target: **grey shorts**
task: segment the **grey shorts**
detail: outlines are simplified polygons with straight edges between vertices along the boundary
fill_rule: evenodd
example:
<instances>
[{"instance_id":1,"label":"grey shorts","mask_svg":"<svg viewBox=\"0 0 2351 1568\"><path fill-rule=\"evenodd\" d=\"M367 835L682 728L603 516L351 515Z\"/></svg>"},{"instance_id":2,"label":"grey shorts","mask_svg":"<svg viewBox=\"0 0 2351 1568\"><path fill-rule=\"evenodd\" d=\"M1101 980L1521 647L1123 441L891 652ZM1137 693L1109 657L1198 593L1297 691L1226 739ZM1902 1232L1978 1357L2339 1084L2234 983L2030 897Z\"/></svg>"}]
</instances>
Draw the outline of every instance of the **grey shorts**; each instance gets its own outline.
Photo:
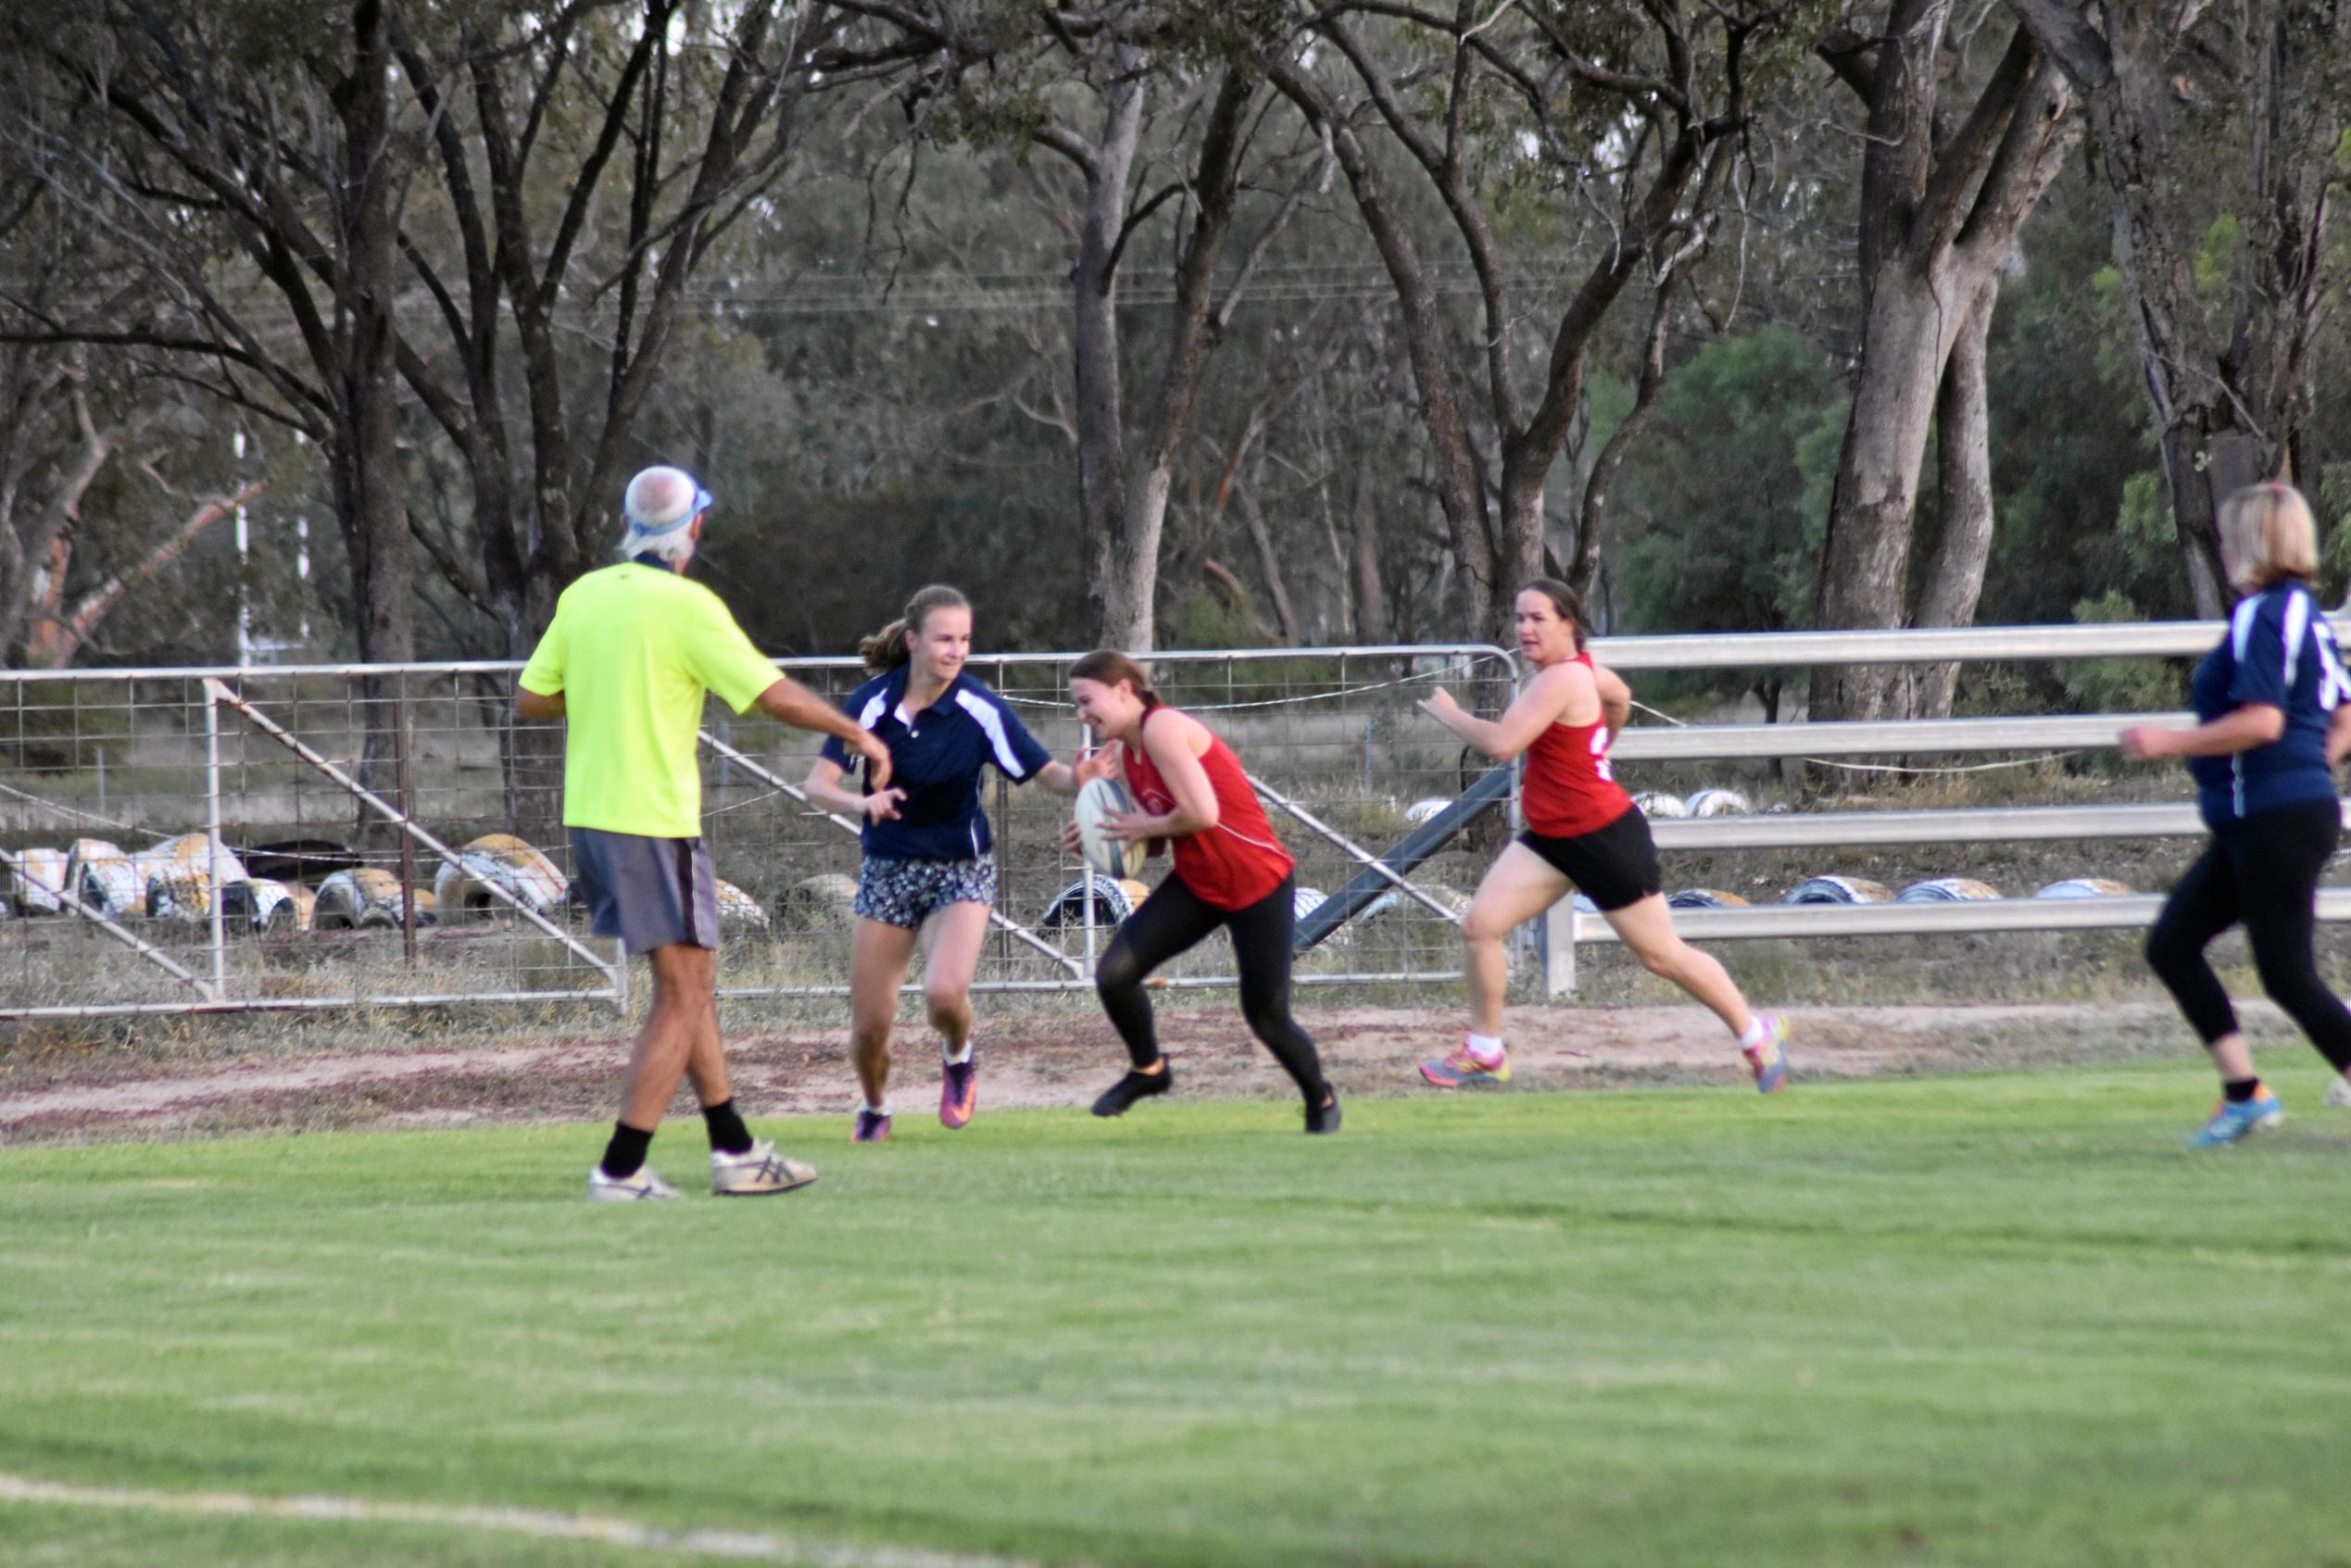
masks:
<instances>
[{"instance_id":1,"label":"grey shorts","mask_svg":"<svg viewBox=\"0 0 2351 1568\"><path fill-rule=\"evenodd\" d=\"M996 867L993 859L948 861L868 858L862 863L853 910L858 916L907 929L919 929L935 911L959 901L993 905L996 892Z\"/></svg>"},{"instance_id":2,"label":"grey shorts","mask_svg":"<svg viewBox=\"0 0 2351 1568\"><path fill-rule=\"evenodd\" d=\"M680 942L715 950L720 943L714 870L701 838L660 838L577 827L569 829L576 878L591 915L593 934L605 937L621 937L630 954L640 954Z\"/></svg>"}]
</instances>

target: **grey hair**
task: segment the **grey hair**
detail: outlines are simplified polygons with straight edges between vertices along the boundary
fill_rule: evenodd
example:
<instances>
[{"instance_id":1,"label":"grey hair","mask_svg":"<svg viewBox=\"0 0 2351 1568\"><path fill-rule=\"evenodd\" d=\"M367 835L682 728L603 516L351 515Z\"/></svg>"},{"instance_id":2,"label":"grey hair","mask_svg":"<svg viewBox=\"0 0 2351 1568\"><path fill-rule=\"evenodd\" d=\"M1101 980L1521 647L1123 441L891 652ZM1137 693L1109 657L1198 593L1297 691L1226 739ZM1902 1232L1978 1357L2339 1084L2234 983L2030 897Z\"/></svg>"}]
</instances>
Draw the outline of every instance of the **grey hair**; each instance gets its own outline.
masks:
<instances>
[{"instance_id":1,"label":"grey hair","mask_svg":"<svg viewBox=\"0 0 2351 1568\"><path fill-rule=\"evenodd\" d=\"M622 560L650 555L673 567L684 566L695 554L697 544L689 529L674 528L657 533L648 534L631 527L624 534L620 550Z\"/></svg>"},{"instance_id":2,"label":"grey hair","mask_svg":"<svg viewBox=\"0 0 2351 1568\"><path fill-rule=\"evenodd\" d=\"M688 472L671 465L646 468L631 479L624 493L623 512L629 525L620 546L622 559L648 554L673 567L681 567L694 555L696 545L688 526L698 512L697 501L705 500L700 483Z\"/></svg>"}]
</instances>

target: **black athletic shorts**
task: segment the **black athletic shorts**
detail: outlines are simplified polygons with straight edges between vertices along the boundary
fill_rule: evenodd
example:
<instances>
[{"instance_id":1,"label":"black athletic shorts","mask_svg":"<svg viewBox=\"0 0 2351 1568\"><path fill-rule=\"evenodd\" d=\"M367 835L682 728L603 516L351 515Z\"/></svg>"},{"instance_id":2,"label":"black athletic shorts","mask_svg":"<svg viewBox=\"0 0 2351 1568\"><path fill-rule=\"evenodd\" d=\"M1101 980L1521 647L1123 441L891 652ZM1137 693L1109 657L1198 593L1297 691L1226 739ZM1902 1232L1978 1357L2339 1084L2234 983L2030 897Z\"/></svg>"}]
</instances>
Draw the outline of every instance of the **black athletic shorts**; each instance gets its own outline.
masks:
<instances>
[{"instance_id":1,"label":"black athletic shorts","mask_svg":"<svg viewBox=\"0 0 2351 1568\"><path fill-rule=\"evenodd\" d=\"M1561 872L1602 911L1615 911L1662 891L1662 874L1653 839L1643 813L1636 806L1605 826L1582 834L1564 837L1549 836L1528 830L1516 839Z\"/></svg>"}]
</instances>

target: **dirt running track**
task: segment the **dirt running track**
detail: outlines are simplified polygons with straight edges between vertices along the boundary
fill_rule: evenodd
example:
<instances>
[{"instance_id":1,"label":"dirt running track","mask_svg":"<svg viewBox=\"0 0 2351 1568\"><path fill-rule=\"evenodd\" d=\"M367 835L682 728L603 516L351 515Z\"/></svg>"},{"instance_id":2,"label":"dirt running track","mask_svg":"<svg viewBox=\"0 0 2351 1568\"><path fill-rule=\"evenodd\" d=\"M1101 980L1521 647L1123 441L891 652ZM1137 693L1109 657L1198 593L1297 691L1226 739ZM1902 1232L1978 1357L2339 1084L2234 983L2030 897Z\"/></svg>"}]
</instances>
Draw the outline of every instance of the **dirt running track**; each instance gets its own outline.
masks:
<instances>
[{"instance_id":1,"label":"dirt running track","mask_svg":"<svg viewBox=\"0 0 2351 1568\"><path fill-rule=\"evenodd\" d=\"M160 1066L94 1056L0 1077L0 1144L175 1136L243 1131L604 1119L628 1046L616 1035L455 1047L264 1055ZM2152 1055L2193 1057L2194 1044L2173 1012L2160 1005L1818 1008L1792 1015L1797 1079L1995 1069ZM1510 1010L1515 1090L1652 1083L1738 1081L1743 1071L1720 1024L1697 1008L1528 1007ZM1098 1017L982 1020L983 1108L1085 1105L1123 1065L1115 1037ZM1352 1096L1415 1093L1414 1063L1452 1045L1462 1025L1458 1011L1360 1008L1303 1012L1339 1086ZM728 1048L740 1099L757 1114L849 1112L855 1091L838 1031L795 1030L736 1036ZM1289 1085L1229 1012L1164 1011L1161 1033L1188 1097L1285 1097ZM937 1085L929 1035L903 1027L897 1044L899 1110L926 1112Z\"/></svg>"}]
</instances>

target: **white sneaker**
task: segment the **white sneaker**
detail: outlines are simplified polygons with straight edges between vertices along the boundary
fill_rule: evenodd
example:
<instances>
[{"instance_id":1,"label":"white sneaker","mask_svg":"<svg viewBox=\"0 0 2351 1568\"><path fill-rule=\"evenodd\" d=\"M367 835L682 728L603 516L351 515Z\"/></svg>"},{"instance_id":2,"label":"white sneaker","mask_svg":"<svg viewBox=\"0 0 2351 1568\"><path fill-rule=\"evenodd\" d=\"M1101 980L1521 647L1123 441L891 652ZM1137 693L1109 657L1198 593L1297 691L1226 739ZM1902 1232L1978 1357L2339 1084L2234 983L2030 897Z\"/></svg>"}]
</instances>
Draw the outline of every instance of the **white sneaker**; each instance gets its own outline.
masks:
<instances>
[{"instance_id":1,"label":"white sneaker","mask_svg":"<svg viewBox=\"0 0 2351 1568\"><path fill-rule=\"evenodd\" d=\"M617 1179L607 1175L599 1166L592 1170L587 1190L587 1200L593 1203L603 1203L676 1199L682 1196L678 1189L668 1183L647 1164L630 1176Z\"/></svg>"},{"instance_id":2,"label":"white sneaker","mask_svg":"<svg viewBox=\"0 0 2351 1568\"><path fill-rule=\"evenodd\" d=\"M710 1156L711 1190L717 1196L752 1196L783 1193L809 1185L818 1178L816 1166L780 1155L769 1140L757 1140L749 1150L741 1154L730 1154L713 1150Z\"/></svg>"},{"instance_id":3,"label":"white sneaker","mask_svg":"<svg viewBox=\"0 0 2351 1568\"><path fill-rule=\"evenodd\" d=\"M2322 1098L2322 1102L2326 1107L2339 1109L2351 1109L2351 1080L2338 1074L2330 1083Z\"/></svg>"}]
</instances>

